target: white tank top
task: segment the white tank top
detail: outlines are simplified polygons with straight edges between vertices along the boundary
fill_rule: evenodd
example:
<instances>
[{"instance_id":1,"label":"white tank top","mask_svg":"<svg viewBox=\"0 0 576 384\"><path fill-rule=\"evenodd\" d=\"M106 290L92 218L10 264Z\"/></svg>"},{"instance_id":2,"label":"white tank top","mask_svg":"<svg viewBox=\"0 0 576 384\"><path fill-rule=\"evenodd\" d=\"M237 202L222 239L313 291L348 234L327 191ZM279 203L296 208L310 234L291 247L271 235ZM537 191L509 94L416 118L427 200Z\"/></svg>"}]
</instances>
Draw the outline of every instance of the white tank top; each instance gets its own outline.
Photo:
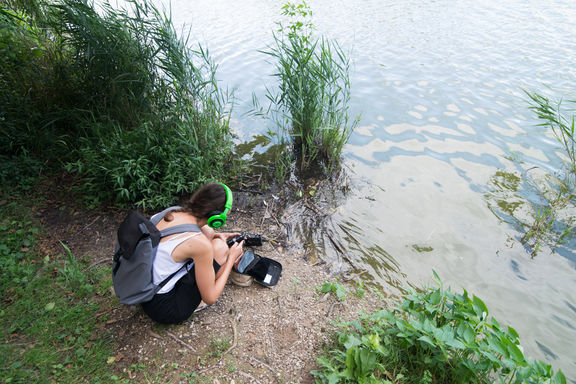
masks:
<instances>
[{"instance_id":1,"label":"white tank top","mask_svg":"<svg viewBox=\"0 0 576 384\"><path fill-rule=\"evenodd\" d=\"M159 294L166 293L172 290L177 281L185 275L193 266L193 262L189 264L186 268L183 268L184 262L176 262L172 259L171 255L175 248L183 242L197 235L201 234L201 232L197 232L190 234L189 232L180 234L163 242L160 242L157 251L156 257L153 264L153 280L154 284L158 285L172 274L177 271L182 268L179 272L157 292Z\"/></svg>"}]
</instances>

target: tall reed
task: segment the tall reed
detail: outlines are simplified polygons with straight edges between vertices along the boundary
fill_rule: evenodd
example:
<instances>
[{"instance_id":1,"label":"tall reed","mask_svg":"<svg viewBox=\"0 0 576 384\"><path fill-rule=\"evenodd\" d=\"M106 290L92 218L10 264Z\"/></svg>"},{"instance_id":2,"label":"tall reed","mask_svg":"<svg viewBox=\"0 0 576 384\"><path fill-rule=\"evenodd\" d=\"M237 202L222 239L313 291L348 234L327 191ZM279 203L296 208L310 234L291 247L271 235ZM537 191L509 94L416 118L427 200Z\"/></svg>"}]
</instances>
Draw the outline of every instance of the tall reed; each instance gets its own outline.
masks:
<instances>
[{"instance_id":1,"label":"tall reed","mask_svg":"<svg viewBox=\"0 0 576 384\"><path fill-rule=\"evenodd\" d=\"M572 232L576 218L569 214L569 208L575 206L576 202L576 138L575 134L576 122L576 115L569 116L562 107L562 102L553 103L550 99L537 93L526 92L531 102L531 108L540 120L542 126L550 128L560 144L567 158L563 174L560 178L557 187L547 191L539 190L543 204L537 208L534 222L528 226L527 233L521 238L522 242L530 247L533 257L538 253L543 243L547 243L554 248L567 239ZM576 101L571 101L570 104L576 105Z\"/></svg>"},{"instance_id":2,"label":"tall reed","mask_svg":"<svg viewBox=\"0 0 576 384\"><path fill-rule=\"evenodd\" d=\"M284 5L283 14L289 16L291 20L288 25L281 25L280 32L274 35L275 45L265 52L273 58L276 64L275 76L278 80L278 91L268 90L268 98L271 102L271 111L277 115L278 137L287 138L285 142L292 143L297 164L300 171L305 172L322 166L327 172L334 171L339 164L342 150L358 120L350 120L348 113L350 96L349 61L345 53L337 42L323 38L314 38L312 32L313 26L309 19L312 14L306 3L295 4L289 2Z\"/></svg>"}]
</instances>

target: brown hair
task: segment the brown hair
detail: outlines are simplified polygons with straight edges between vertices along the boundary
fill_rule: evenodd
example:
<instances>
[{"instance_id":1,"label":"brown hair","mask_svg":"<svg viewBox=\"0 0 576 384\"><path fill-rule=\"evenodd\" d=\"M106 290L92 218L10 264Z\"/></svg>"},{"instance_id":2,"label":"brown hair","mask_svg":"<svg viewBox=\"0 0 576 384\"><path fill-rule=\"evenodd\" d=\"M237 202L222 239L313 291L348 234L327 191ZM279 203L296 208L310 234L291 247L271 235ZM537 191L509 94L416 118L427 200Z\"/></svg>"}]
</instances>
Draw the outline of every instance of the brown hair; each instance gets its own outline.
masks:
<instances>
[{"instance_id":1,"label":"brown hair","mask_svg":"<svg viewBox=\"0 0 576 384\"><path fill-rule=\"evenodd\" d=\"M189 213L198 218L206 219L215 214L223 212L225 210L226 198L226 191L222 185L215 183L211 183L205 185L196 191L184 205L181 209L171 210L164 215L164 220L168 222L173 220L172 212L184 212Z\"/></svg>"}]
</instances>

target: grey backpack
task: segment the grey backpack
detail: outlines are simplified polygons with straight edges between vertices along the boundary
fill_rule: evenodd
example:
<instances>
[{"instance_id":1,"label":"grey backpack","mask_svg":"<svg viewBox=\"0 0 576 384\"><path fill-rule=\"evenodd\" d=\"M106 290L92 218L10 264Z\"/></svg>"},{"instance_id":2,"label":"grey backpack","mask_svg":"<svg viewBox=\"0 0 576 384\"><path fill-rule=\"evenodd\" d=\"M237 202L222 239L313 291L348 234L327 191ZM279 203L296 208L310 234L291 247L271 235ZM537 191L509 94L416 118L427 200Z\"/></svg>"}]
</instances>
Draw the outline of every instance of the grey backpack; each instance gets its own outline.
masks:
<instances>
[{"instance_id":1,"label":"grey backpack","mask_svg":"<svg viewBox=\"0 0 576 384\"><path fill-rule=\"evenodd\" d=\"M131 305L143 303L151 300L154 295L172 278L183 268L190 264L188 263L156 286L153 282L153 276L152 269L160 239L169 235L186 232L200 232L200 228L194 224L182 224L159 231L155 225L161 220L168 211L181 208L176 206L167 209L154 216L149 220L136 211L130 212L119 227L118 232L118 239L114 254L112 275L115 293L123 304Z\"/></svg>"}]
</instances>

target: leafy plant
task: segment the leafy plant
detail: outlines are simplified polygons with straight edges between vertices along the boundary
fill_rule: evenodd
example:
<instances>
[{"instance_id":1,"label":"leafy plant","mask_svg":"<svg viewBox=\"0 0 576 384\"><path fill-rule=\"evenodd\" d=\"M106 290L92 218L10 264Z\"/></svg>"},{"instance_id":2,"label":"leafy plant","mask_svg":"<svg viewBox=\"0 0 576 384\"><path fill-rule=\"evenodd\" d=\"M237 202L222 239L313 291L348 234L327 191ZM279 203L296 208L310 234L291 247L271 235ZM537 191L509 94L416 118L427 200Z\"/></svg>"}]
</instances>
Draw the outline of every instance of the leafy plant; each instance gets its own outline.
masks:
<instances>
[{"instance_id":1,"label":"leafy plant","mask_svg":"<svg viewBox=\"0 0 576 384\"><path fill-rule=\"evenodd\" d=\"M219 337L213 337L210 341L210 347L211 351L208 355L212 357L221 357L224 352L230 347L231 343L231 341L227 339Z\"/></svg>"},{"instance_id":2,"label":"leafy plant","mask_svg":"<svg viewBox=\"0 0 576 384\"><path fill-rule=\"evenodd\" d=\"M345 301L348 293L348 289L344 286L341 284L337 282L324 282L322 286L321 286L316 290L320 293L334 293L339 301Z\"/></svg>"},{"instance_id":3,"label":"leafy plant","mask_svg":"<svg viewBox=\"0 0 576 384\"><path fill-rule=\"evenodd\" d=\"M439 285L435 290L431 288L420 291L409 289L402 301L390 310L383 309L372 314L364 315L356 321L340 325L341 329L337 334L334 345L318 359L320 369L313 371L319 382L326 383L491 383L567 383L561 370L554 374L551 366L540 361L530 363L521 350L518 333L511 327L504 327L496 319L488 317L488 309L481 299L474 295L470 296L465 290L460 294L454 294L449 289L444 289L438 276L434 274Z\"/></svg>"}]
</instances>

